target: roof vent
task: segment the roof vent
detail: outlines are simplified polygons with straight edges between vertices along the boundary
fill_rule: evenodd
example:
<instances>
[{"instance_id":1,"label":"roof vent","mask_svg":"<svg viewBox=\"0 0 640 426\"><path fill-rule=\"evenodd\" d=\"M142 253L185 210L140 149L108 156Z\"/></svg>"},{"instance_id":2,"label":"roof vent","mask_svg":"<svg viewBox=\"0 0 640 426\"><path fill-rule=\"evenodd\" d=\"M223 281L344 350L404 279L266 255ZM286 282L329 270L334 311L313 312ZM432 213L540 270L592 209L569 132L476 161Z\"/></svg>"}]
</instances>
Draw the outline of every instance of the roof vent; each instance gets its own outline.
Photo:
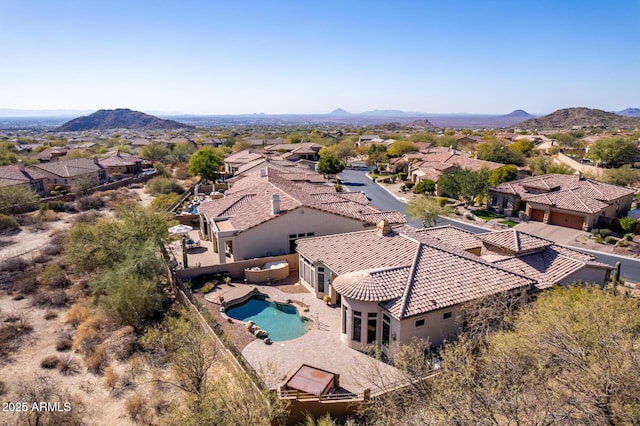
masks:
<instances>
[{"instance_id":1,"label":"roof vent","mask_svg":"<svg viewBox=\"0 0 640 426\"><path fill-rule=\"evenodd\" d=\"M272 215L276 215L280 213L280 201L279 194L272 194L271 197L271 213Z\"/></svg>"},{"instance_id":2,"label":"roof vent","mask_svg":"<svg viewBox=\"0 0 640 426\"><path fill-rule=\"evenodd\" d=\"M574 177L575 176L577 180L582 180L582 176L581 171L577 171L574 173Z\"/></svg>"},{"instance_id":3,"label":"roof vent","mask_svg":"<svg viewBox=\"0 0 640 426\"><path fill-rule=\"evenodd\" d=\"M260 171L260 177L263 178L267 176L267 170L265 168L261 168Z\"/></svg>"}]
</instances>

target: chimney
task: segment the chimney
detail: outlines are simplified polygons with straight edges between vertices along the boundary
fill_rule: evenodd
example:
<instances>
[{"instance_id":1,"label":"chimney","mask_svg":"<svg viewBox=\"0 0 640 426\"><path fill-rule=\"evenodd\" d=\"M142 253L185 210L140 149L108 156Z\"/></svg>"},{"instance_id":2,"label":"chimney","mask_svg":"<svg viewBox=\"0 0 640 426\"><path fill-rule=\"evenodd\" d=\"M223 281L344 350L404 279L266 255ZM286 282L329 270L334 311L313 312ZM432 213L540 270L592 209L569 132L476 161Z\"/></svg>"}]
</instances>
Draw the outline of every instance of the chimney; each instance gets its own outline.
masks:
<instances>
[{"instance_id":1,"label":"chimney","mask_svg":"<svg viewBox=\"0 0 640 426\"><path fill-rule=\"evenodd\" d=\"M19 169L21 172L25 172L26 171L25 168L24 164L22 160L18 160L17 165Z\"/></svg>"},{"instance_id":2,"label":"chimney","mask_svg":"<svg viewBox=\"0 0 640 426\"><path fill-rule=\"evenodd\" d=\"M276 215L280 213L280 201L279 196L278 194L274 194L272 195L271 196L271 213L272 215Z\"/></svg>"},{"instance_id":3,"label":"chimney","mask_svg":"<svg viewBox=\"0 0 640 426\"><path fill-rule=\"evenodd\" d=\"M449 152L453 153L454 152L453 145L450 145L449 150Z\"/></svg>"},{"instance_id":4,"label":"chimney","mask_svg":"<svg viewBox=\"0 0 640 426\"><path fill-rule=\"evenodd\" d=\"M92 155L92 159L95 164L99 164L98 159L98 157L94 155L93 157Z\"/></svg>"},{"instance_id":5,"label":"chimney","mask_svg":"<svg viewBox=\"0 0 640 426\"><path fill-rule=\"evenodd\" d=\"M385 236L389 234L391 231L391 226L388 221L387 221L383 219L378 223L376 227L377 229L377 235L381 236Z\"/></svg>"},{"instance_id":6,"label":"chimney","mask_svg":"<svg viewBox=\"0 0 640 426\"><path fill-rule=\"evenodd\" d=\"M575 175L577 181L582 180L582 175L580 171L576 171L575 173L574 171L574 177Z\"/></svg>"}]
</instances>

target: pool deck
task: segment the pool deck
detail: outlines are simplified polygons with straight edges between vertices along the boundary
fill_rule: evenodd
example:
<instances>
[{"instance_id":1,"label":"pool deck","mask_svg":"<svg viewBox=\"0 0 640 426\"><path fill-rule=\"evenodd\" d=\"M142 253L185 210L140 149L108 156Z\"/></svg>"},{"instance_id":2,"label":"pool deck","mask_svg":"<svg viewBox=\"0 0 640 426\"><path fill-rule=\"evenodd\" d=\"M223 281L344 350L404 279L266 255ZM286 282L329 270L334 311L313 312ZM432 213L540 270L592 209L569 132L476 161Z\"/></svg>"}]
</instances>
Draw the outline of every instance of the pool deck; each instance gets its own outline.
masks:
<instances>
[{"instance_id":1,"label":"pool deck","mask_svg":"<svg viewBox=\"0 0 640 426\"><path fill-rule=\"evenodd\" d=\"M258 339L247 345L242 354L263 379L270 388L274 388L281 384L303 364L308 365L339 374L340 387L349 392L360 393L369 388L374 394L383 389L378 384L395 382L402 377L398 370L369 356L348 347L340 338L340 308L325 305L323 301L308 293L284 293L275 287L263 286L247 286L256 287L261 292L267 295L276 302L297 301L309 306L309 311L299 313L313 320L312 328L304 335L295 339L268 345Z\"/></svg>"}]
</instances>

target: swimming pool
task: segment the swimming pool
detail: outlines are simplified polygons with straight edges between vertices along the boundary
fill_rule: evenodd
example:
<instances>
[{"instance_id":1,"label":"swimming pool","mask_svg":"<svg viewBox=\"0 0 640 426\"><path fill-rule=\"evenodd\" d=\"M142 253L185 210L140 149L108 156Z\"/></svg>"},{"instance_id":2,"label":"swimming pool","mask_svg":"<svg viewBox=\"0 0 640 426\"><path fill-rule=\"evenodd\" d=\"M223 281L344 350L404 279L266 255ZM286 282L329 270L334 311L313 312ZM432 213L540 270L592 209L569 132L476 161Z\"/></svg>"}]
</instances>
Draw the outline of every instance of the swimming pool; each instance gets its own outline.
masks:
<instances>
[{"instance_id":1,"label":"swimming pool","mask_svg":"<svg viewBox=\"0 0 640 426\"><path fill-rule=\"evenodd\" d=\"M252 320L257 325L269 333L269 338L273 341L284 341L294 339L303 335L309 330L309 321L299 315L296 308L290 304L274 302L259 296L253 296L246 301L240 304L231 306L226 310L226 314L230 317L245 322Z\"/></svg>"}]
</instances>

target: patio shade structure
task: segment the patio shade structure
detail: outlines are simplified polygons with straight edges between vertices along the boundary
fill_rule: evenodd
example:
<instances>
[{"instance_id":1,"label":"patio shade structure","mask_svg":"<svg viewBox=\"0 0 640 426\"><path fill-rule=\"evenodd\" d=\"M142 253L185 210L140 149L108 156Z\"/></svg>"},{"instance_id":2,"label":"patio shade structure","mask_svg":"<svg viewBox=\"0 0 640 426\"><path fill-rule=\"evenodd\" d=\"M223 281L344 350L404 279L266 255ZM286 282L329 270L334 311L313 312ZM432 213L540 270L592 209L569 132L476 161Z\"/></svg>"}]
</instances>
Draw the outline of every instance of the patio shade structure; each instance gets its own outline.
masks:
<instances>
[{"instance_id":1,"label":"patio shade structure","mask_svg":"<svg viewBox=\"0 0 640 426\"><path fill-rule=\"evenodd\" d=\"M187 225L179 224L168 229L169 232L173 234L179 235L183 235L193 230L193 228L192 227Z\"/></svg>"}]
</instances>

